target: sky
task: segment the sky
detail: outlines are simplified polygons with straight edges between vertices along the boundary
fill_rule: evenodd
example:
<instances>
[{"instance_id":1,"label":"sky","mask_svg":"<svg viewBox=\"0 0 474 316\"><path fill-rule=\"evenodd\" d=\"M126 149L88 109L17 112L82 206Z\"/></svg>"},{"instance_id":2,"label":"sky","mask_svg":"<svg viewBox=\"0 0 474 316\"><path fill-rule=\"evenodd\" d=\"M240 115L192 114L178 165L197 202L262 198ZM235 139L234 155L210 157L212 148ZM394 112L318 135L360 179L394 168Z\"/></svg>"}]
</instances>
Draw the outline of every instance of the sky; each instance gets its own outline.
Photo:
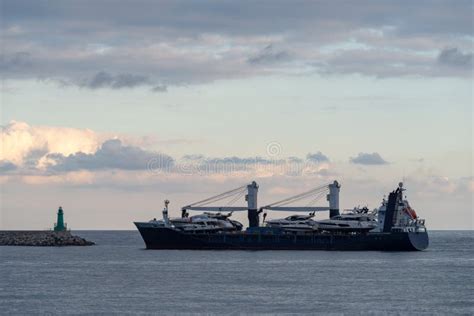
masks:
<instances>
[{"instance_id":1,"label":"sky","mask_svg":"<svg viewBox=\"0 0 474 316\"><path fill-rule=\"evenodd\" d=\"M341 183L341 208L367 205L372 209L378 207L382 199L403 180L410 203L430 229L473 229L473 168L473 1L196 1L21 1L0 0L1 77L0 229L51 229L57 208L62 205L70 229L133 229L133 222L160 217L164 199L170 199L171 216L179 216L181 206L254 181L260 185L258 202L262 205L337 180ZM246 223L245 213L234 217ZM282 217L271 213L268 218Z\"/></svg>"}]
</instances>

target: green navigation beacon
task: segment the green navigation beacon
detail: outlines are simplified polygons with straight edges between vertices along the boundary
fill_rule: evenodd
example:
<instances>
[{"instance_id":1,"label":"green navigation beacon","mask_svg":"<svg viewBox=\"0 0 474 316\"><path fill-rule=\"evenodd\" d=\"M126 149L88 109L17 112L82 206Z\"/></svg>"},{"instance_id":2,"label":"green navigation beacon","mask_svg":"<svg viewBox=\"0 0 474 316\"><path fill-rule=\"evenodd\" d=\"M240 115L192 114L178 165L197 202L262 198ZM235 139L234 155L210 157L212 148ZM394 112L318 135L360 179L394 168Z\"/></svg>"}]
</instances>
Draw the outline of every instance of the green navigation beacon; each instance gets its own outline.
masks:
<instances>
[{"instance_id":1,"label":"green navigation beacon","mask_svg":"<svg viewBox=\"0 0 474 316\"><path fill-rule=\"evenodd\" d=\"M57 213L57 223L55 223L54 227L54 231L66 231L67 229L67 227L65 223L64 222L64 213L61 206L60 206Z\"/></svg>"}]
</instances>

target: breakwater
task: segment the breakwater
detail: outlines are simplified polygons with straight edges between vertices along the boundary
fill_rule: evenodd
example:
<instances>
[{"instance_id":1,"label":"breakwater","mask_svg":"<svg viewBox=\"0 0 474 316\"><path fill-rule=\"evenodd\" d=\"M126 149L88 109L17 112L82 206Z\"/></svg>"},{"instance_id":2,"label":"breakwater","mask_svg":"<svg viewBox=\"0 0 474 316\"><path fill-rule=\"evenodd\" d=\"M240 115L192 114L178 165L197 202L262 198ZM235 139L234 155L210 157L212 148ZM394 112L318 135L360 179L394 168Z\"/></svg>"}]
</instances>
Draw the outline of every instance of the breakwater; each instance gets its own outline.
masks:
<instances>
[{"instance_id":1,"label":"breakwater","mask_svg":"<svg viewBox=\"0 0 474 316\"><path fill-rule=\"evenodd\" d=\"M70 231L62 231L58 232L54 231L0 231L0 246L85 246L94 245L94 242L88 241L80 237L72 235Z\"/></svg>"}]
</instances>

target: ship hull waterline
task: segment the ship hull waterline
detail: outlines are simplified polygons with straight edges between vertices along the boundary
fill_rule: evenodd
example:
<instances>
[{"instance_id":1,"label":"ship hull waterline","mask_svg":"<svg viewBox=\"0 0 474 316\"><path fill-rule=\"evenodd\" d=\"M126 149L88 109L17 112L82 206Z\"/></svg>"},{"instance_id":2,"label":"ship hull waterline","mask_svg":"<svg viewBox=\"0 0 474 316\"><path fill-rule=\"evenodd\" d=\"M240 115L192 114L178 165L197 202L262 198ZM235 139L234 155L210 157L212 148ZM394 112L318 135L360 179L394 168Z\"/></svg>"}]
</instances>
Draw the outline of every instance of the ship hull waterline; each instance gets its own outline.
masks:
<instances>
[{"instance_id":1,"label":"ship hull waterline","mask_svg":"<svg viewBox=\"0 0 474 316\"><path fill-rule=\"evenodd\" d=\"M217 250L337 250L360 251L420 251L426 249L429 244L428 232L401 232L354 234L323 234L319 233L309 234L264 234L240 232L236 233L203 233L199 234L189 233L184 233L176 229L164 227L143 227L135 223L145 243L147 249L160 249Z\"/></svg>"}]
</instances>

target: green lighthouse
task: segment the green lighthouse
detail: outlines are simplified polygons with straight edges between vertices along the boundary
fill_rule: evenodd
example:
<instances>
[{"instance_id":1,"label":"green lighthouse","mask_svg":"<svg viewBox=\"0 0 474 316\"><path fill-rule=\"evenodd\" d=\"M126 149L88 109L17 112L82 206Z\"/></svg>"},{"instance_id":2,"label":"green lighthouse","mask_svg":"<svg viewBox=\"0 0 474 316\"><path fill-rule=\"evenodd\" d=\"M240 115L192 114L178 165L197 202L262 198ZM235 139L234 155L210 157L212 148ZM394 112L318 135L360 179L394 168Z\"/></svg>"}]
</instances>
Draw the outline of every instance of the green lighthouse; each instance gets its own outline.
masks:
<instances>
[{"instance_id":1,"label":"green lighthouse","mask_svg":"<svg viewBox=\"0 0 474 316\"><path fill-rule=\"evenodd\" d=\"M60 206L57 213L57 221L54 226L54 231L66 231L67 227L65 223L64 222L64 213L61 206Z\"/></svg>"}]
</instances>

